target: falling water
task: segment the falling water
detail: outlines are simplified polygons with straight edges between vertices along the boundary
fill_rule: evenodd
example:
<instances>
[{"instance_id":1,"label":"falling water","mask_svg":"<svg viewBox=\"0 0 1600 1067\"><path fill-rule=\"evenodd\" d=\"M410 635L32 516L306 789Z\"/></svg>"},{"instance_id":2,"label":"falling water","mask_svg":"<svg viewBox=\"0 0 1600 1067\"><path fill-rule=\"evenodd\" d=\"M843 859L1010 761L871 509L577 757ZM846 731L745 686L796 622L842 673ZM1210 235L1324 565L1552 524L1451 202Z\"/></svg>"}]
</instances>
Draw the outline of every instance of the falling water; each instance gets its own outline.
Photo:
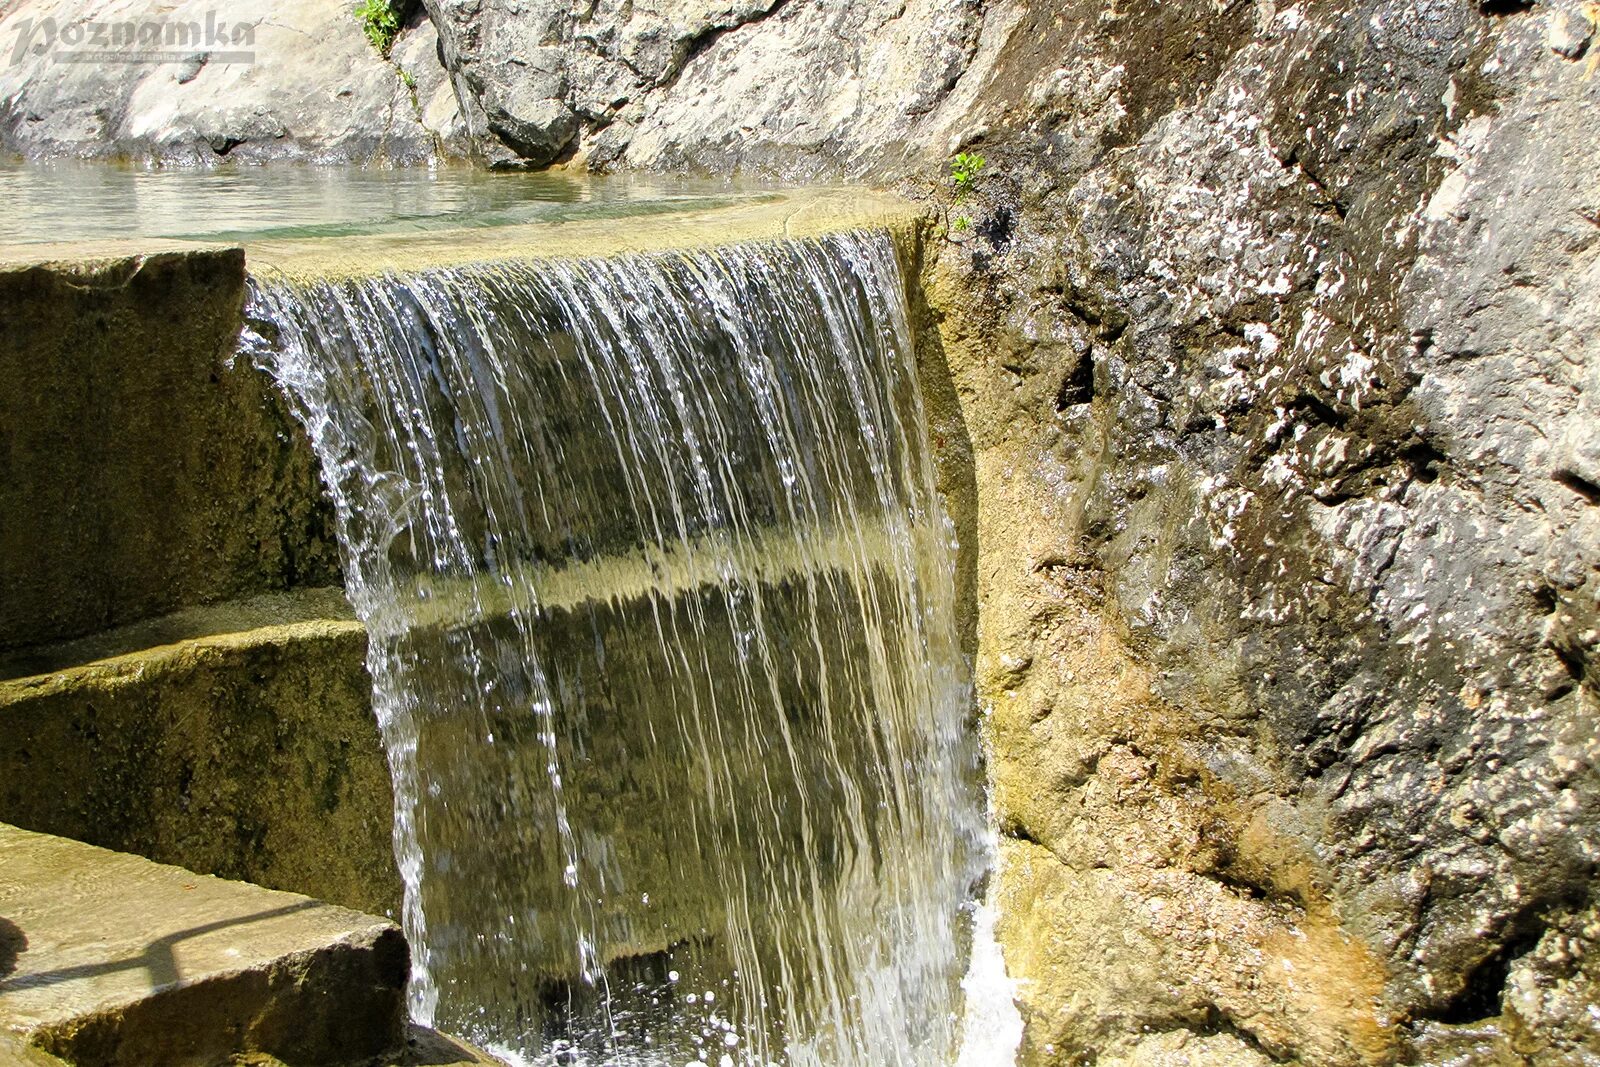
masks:
<instances>
[{"instance_id":1,"label":"falling water","mask_svg":"<svg viewBox=\"0 0 1600 1067\"><path fill-rule=\"evenodd\" d=\"M955 623L952 535L936 496L909 340L903 281L889 235L866 233L579 261L503 262L310 283L271 275L253 282L247 348L285 386L318 451L337 509L351 599L368 627L375 704L395 780L397 853L406 886L404 921L414 949L413 1015L532 1063L917 1067L953 1062L959 1031L965 908L981 870L983 821L967 677Z\"/></svg>"}]
</instances>

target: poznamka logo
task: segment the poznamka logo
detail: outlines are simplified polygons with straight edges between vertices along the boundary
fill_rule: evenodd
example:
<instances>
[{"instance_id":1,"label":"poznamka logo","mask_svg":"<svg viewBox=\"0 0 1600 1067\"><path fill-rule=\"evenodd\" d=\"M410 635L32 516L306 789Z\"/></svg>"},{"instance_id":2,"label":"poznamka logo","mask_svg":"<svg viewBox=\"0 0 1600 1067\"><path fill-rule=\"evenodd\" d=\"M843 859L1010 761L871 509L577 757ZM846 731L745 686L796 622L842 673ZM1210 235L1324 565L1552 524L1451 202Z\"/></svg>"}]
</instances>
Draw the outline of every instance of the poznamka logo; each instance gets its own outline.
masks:
<instances>
[{"instance_id":1,"label":"poznamka logo","mask_svg":"<svg viewBox=\"0 0 1600 1067\"><path fill-rule=\"evenodd\" d=\"M80 20L58 23L55 18L25 19L17 23L18 36L9 61L14 66L28 57L47 55L56 63L136 64L178 63L192 60L199 53L205 53L209 63L254 63L255 24L221 22L215 11L207 12L203 22L162 17L114 21Z\"/></svg>"}]
</instances>

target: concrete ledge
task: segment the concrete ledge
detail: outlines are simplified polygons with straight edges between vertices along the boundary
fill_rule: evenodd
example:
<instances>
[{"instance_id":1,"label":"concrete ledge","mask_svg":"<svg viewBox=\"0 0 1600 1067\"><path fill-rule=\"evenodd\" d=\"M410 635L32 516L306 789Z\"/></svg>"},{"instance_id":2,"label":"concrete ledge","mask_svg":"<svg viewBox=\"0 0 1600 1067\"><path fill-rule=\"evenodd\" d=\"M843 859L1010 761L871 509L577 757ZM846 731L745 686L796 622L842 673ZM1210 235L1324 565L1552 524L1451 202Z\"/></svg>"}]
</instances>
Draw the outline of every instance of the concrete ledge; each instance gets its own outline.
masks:
<instances>
[{"instance_id":1,"label":"concrete ledge","mask_svg":"<svg viewBox=\"0 0 1600 1067\"><path fill-rule=\"evenodd\" d=\"M0 682L0 820L213 874L298 892L377 914L397 913L401 885L392 859L392 786L371 708L371 681L365 670L366 634L335 590L310 590L199 609L11 657L0 669L45 668L47 672Z\"/></svg>"},{"instance_id":2,"label":"concrete ledge","mask_svg":"<svg viewBox=\"0 0 1600 1067\"><path fill-rule=\"evenodd\" d=\"M296 895L221 880L75 842L0 825L0 1028L27 1045L84 1067L213 1064L239 1053L260 1053L298 1064L340 1063L397 1053L405 1040L404 993L410 960L403 936L393 923Z\"/></svg>"},{"instance_id":3,"label":"concrete ledge","mask_svg":"<svg viewBox=\"0 0 1600 1067\"><path fill-rule=\"evenodd\" d=\"M688 202L681 213L663 213L644 219L593 219L417 233L254 241L244 243L248 271L253 274L278 273L303 281L330 281L385 273L515 260L592 259L627 254L699 249L752 241L815 237L862 228L881 228L903 236L920 224L922 210L893 194L863 189L819 189L783 194L711 209Z\"/></svg>"}]
</instances>

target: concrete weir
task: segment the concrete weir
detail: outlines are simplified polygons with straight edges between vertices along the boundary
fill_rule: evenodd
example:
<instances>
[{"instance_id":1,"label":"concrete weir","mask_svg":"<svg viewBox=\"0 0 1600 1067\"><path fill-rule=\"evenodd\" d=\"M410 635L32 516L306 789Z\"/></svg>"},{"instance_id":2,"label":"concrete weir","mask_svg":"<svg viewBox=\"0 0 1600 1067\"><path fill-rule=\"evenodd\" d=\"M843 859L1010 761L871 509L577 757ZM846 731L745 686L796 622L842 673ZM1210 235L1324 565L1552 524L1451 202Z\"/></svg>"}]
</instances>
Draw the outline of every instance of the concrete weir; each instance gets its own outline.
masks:
<instances>
[{"instance_id":1,"label":"concrete weir","mask_svg":"<svg viewBox=\"0 0 1600 1067\"><path fill-rule=\"evenodd\" d=\"M920 217L902 202L873 193L826 191L622 222L580 221L410 235L261 241L239 248L168 242L0 248L0 706L0 823L0 866L0 1064L10 1041L75 1064L198 1063L252 1051L294 1062L339 1063L403 1054L404 938L379 915L399 916L400 884L391 847L393 796L372 710L366 633L344 599L332 520L311 448L267 376L236 356L248 273L313 280L503 260L592 257L818 235L868 226L891 231L902 256L914 255ZM661 563L625 555L550 576L564 603L604 602L658 574ZM607 956L643 955L693 935L717 900L686 893L680 913L640 943L606 945ZM659 812L616 813L615 826L636 827L647 850ZM788 548L767 546L780 571ZM452 1062L436 1049L417 1062Z\"/></svg>"}]
</instances>

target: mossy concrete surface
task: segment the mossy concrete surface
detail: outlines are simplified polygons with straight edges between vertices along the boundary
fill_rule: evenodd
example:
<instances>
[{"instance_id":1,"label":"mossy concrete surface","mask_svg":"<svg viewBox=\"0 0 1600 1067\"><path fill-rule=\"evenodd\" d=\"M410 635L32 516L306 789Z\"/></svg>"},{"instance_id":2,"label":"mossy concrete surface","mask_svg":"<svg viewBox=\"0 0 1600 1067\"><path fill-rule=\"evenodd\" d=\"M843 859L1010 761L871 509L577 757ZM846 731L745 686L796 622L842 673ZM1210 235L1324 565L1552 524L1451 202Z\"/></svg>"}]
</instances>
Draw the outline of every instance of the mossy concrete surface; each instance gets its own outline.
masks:
<instances>
[{"instance_id":1,"label":"mossy concrete surface","mask_svg":"<svg viewBox=\"0 0 1600 1067\"><path fill-rule=\"evenodd\" d=\"M337 584L338 567L312 455L266 376L234 359L245 281L243 253L237 249L164 249L159 251L57 262L18 262L0 257L0 531L0 651L71 638L185 607L294 586Z\"/></svg>"},{"instance_id":2,"label":"mossy concrete surface","mask_svg":"<svg viewBox=\"0 0 1600 1067\"><path fill-rule=\"evenodd\" d=\"M188 612L12 658L56 671L0 682L0 819L211 873L305 893L369 911L397 913L400 890L391 847L392 801L390 778L371 712L371 683L364 666L367 637L335 588L274 595Z\"/></svg>"},{"instance_id":3,"label":"mossy concrete surface","mask_svg":"<svg viewBox=\"0 0 1600 1067\"><path fill-rule=\"evenodd\" d=\"M215 1064L236 1054L258 1052L292 1063L334 1064L394 1055L405 1042L404 989L410 963L404 937L391 922L296 895L218 879L75 842L0 825L0 1026L10 1038L83 1067Z\"/></svg>"}]
</instances>

